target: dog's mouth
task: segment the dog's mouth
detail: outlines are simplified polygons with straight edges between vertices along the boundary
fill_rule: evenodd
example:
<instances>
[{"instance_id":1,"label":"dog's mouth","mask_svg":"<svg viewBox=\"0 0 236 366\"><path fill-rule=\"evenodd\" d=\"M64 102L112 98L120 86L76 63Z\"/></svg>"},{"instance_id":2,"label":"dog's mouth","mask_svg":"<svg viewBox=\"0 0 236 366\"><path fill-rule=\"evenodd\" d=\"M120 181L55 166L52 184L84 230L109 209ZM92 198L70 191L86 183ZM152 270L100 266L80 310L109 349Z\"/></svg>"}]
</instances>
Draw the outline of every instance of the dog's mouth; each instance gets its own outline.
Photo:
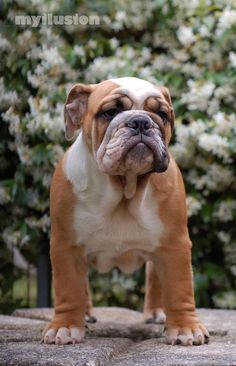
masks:
<instances>
[{"instance_id":1,"label":"dog's mouth","mask_svg":"<svg viewBox=\"0 0 236 366\"><path fill-rule=\"evenodd\" d=\"M131 137L127 142L124 148L122 153L121 160L125 160L127 164L132 165L132 161L134 165L139 165L139 168L144 168L143 174L150 172L163 172L168 168L169 158L165 144L162 140L157 141L156 139L145 134L140 134Z\"/></svg>"},{"instance_id":2,"label":"dog's mouth","mask_svg":"<svg viewBox=\"0 0 236 366\"><path fill-rule=\"evenodd\" d=\"M116 175L126 175L127 171L132 172L136 175L142 175L153 172L163 172L167 169L169 161L166 145L162 138L160 132L159 134L155 131L149 137L147 134L139 133L141 134L123 133L117 138L107 144L101 159L98 161L100 169L107 174Z\"/></svg>"}]
</instances>

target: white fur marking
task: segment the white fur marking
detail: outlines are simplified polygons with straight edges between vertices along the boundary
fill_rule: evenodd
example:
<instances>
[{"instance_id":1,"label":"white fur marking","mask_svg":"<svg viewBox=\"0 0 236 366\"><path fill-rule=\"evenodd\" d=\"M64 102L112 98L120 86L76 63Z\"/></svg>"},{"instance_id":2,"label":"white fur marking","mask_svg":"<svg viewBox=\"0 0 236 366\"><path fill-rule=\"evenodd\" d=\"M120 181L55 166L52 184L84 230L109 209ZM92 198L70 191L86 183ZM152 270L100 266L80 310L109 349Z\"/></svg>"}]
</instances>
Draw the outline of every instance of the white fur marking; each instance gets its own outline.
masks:
<instances>
[{"instance_id":1,"label":"white fur marking","mask_svg":"<svg viewBox=\"0 0 236 366\"><path fill-rule=\"evenodd\" d=\"M119 205L123 197L123 193L121 189L116 189L110 182L109 176L101 172L98 167L96 162L90 153L84 141L81 133L76 140L67 153L64 168L67 179L71 181L74 191L78 198L75 208L74 217L74 224L77 235L77 242L84 247L84 251L90 260L96 260L98 269L104 272L109 270L116 265L116 259L123 254L129 251L133 252L132 258L128 263L119 265L121 269L128 272L132 272L140 266L140 257L144 260L150 259L150 255L159 244L159 240L163 230L163 225L158 216L158 209L153 189L150 185L147 185L141 197L137 194L127 202L125 207Z\"/></svg>"},{"instance_id":2,"label":"white fur marking","mask_svg":"<svg viewBox=\"0 0 236 366\"><path fill-rule=\"evenodd\" d=\"M157 96L162 97L162 95L154 85L149 82L145 80L133 77L123 77L125 78L121 78L111 79L109 80L121 86L121 88L117 89L116 89L112 92L116 93L118 92L126 95L131 98L134 102L136 108L142 108L144 102L148 97L153 96Z\"/></svg>"}]
</instances>

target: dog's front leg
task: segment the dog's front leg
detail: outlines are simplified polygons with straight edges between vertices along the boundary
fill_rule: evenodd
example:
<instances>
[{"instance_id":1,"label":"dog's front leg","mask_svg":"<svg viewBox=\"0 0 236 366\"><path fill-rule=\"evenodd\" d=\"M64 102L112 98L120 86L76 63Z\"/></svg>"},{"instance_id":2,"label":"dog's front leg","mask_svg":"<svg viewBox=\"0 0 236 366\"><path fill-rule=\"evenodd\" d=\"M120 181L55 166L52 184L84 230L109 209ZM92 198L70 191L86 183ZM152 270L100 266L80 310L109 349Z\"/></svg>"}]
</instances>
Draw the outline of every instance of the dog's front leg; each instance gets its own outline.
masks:
<instances>
[{"instance_id":1,"label":"dog's front leg","mask_svg":"<svg viewBox=\"0 0 236 366\"><path fill-rule=\"evenodd\" d=\"M47 343L66 344L71 343L79 343L84 335L84 321L87 303L87 266L86 261L83 257L80 248L77 246L65 241L65 236L62 240L59 236L52 232L50 255L52 264L53 274L53 278L55 293L55 314L53 319L44 331L44 342Z\"/></svg>"},{"instance_id":2,"label":"dog's front leg","mask_svg":"<svg viewBox=\"0 0 236 366\"><path fill-rule=\"evenodd\" d=\"M207 341L209 334L206 328L198 319L195 308L191 260L191 246L188 240L186 244L182 243L178 245L165 245L157 250L157 270L162 283L164 307L167 318L166 323L166 330L167 342L173 345L179 343L183 345L202 344Z\"/></svg>"}]
</instances>

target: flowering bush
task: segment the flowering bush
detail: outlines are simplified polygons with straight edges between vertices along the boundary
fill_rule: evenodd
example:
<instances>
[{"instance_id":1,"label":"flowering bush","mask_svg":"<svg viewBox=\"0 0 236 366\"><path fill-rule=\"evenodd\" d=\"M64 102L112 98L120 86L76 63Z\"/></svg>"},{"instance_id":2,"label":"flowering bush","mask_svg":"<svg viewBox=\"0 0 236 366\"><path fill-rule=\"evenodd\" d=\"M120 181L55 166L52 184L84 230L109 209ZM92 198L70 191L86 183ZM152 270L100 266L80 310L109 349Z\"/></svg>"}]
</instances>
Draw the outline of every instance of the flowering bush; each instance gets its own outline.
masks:
<instances>
[{"instance_id":1,"label":"flowering bush","mask_svg":"<svg viewBox=\"0 0 236 366\"><path fill-rule=\"evenodd\" d=\"M48 240L50 223L48 209L49 186L53 170L67 145L64 138L63 125L63 105L67 90L76 82L96 83L106 78L124 76L138 76L154 83L168 86L172 95L176 116L175 134L171 149L184 175L186 185L190 232L193 243L193 258L197 306L236 307L236 293L234 289L236 282L236 228L234 224L236 216L236 181L235 177L236 125L235 101L236 97L236 5L234 0L160 0L134 1L130 0L89 2L38 1L8 0L2 6L1 11L4 22L0 38L1 68L0 89L1 135L0 147L1 153L0 202L1 206L1 272L6 271L10 276L0 275L3 302L0 307L9 302L9 291L13 282L20 272L12 272L10 250L18 248L24 260L35 265L38 251ZM105 288L106 276L99 280L92 273L95 303L126 304L135 307L141 307L140 295L143 291L143 272L137 272L132 279L113 271L112 285L101 298L99 291ZM100 24L96 26L73 25L32 27L14 25L14 15L39 15L43 13L64 14L77 14L96 14L100 16ZM125 297L123 287L134 296Z\"/></svg>"}]
</instances>

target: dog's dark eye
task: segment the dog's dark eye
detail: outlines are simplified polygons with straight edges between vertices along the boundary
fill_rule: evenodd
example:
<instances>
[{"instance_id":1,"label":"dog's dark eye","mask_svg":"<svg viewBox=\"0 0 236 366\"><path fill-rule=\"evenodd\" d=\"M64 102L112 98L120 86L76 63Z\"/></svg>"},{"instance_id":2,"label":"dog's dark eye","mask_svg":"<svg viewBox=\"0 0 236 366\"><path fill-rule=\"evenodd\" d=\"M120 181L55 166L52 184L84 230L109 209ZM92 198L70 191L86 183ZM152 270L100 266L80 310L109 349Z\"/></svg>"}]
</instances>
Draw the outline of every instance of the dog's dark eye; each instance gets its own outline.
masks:
<instances>
[{"instance_id":1,"label":"dog's dark eye","mask_svg":"<svg viewBox=\"0 0 236 366\"><path fill-rule=\"evenodd\" d=\"M109 109L105 111L102 113L103 117L107 118L105 119L110 119L114 118L119 111L118 108L112 108L110 109Z\"/></svg>"},{"instance_id":2,"label":"dog's dark eye","mask_svg":"<svg viewBox=\"0 0 236 366\"><path fill-rule=\"evenodd\" d=\"M157 113L160 117L164 123L168 122L168 118L169 120L168 115L166 112L162 111L158 111Z\"/></svg>"}]
</instances>

